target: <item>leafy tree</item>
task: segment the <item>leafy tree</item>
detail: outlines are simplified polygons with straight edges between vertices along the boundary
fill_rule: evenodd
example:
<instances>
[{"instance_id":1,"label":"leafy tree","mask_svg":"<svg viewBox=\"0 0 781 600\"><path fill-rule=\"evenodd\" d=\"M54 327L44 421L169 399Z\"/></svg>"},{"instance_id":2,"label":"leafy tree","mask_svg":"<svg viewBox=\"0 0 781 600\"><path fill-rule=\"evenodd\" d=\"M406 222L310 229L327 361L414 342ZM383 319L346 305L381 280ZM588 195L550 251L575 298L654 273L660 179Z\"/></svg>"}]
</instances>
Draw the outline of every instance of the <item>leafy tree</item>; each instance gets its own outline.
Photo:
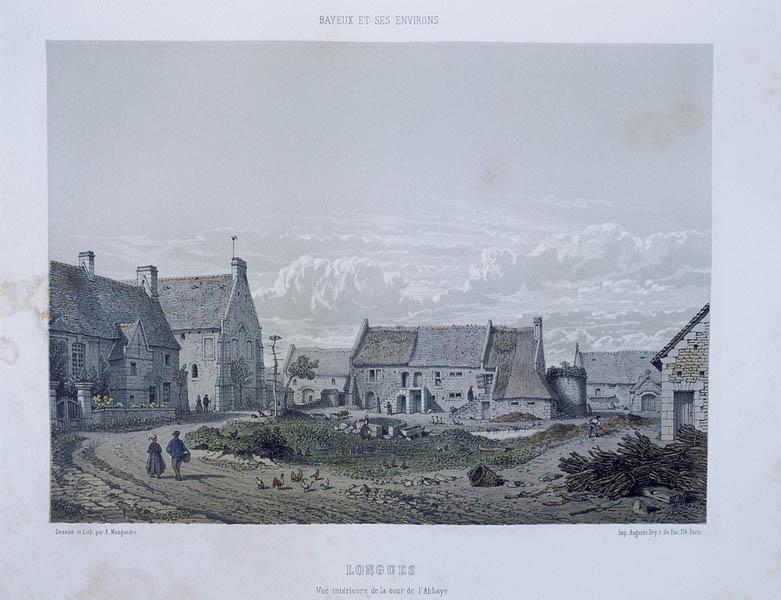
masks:
<instances>
[{"instance_id":1,"label":"leafy tree","mask_svg":"<svg viewBox=\"0 0 781 600\"><path fill-rule=\"evenodd\" d=\"M173 376L174 381L178 388L178 401L177 412L189 413L189 405L184 405L182 401L182 396L183 390L187 384L188 371L186 365L182 365Z\"/></svg>"},{"instance_id":2,"label":"leafy tree","mask_svg":"<svg viewBox=\"0 0 781 600\"><path fill-rule=\"evenodd\" d=\"M312 360L307 356L302 354L297 357L286 370L288 377L284 391L284 402L287 402L287 396L290 384L293 379L313 380L316 375L316 371L319 366L319 360Z\"/></svg>"},{"instance_id":3,"label":"leafy tree","mask_svg":"<svg viewBox=\"0 0 781 600\"><path fill-rule=\"evenodd\" d=\"M239 404L242 405L243 401L242 391L244 387L251 384L253 380L253 373L249 366L242 356L238 359L234 360L229 363L231 381L239 389Z\"/></svg>"}]
</instances>

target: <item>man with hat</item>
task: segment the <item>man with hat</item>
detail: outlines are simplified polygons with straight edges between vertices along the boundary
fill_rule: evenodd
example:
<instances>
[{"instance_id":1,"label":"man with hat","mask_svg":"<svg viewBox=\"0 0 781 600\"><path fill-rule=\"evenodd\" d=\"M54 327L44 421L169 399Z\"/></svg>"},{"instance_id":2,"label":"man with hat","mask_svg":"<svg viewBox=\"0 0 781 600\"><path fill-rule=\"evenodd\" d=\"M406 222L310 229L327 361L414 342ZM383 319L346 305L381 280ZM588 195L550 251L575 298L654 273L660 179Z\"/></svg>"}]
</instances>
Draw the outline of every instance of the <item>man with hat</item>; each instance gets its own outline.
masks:
<instances>
[{"instance_id":1,"label":"man with hat","mask_svg":"<svg viewBox=\"0 0 781 600\"><path fill-rule=\"evenodd\" d=\"M176 430L172 433L172 438L169 442L166 449L167 453L172 457L172 466L175 473L175 477L177 481L181 481L182 479L180 468L184 458L188 451L182 440L179 439L180 431Z\"/></svg>"}]
</instances>

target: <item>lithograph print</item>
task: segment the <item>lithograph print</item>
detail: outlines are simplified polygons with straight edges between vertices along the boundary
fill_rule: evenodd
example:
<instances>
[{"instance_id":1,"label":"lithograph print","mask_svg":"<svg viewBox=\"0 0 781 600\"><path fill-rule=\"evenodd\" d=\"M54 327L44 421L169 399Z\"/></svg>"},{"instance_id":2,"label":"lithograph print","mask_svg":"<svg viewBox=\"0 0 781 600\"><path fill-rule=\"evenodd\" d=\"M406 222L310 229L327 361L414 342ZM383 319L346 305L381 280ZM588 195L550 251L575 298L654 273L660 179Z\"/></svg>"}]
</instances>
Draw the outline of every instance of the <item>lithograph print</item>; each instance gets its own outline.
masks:
<instances>
[{"instance_id":1,"label":"lithograph print","mask_svg":"<svg viewBox=\"0 0 781 600\"><path fill-rule=\"evenodd\" d=\"M703 45L626 45L82 42L48 43L49 330L52 522L103 523L402 523L407 524L702 523L706 520L711 237L711 47Z\"/></svg>"}]
</instances>

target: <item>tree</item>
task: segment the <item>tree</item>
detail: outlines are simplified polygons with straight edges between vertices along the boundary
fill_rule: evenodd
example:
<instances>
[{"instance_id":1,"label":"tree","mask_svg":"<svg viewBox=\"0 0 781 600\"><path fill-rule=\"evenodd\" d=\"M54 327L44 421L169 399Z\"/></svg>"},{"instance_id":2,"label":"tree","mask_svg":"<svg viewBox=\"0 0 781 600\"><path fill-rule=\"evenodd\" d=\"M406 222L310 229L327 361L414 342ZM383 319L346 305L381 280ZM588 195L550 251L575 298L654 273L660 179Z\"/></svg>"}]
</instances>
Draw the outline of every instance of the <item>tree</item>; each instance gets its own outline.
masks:
<instances>
[{"instance_id":1,"label":"tree","mask_svg":"<svg viewBox=\"0 0 781 600\"><path fill-rule=\"evenodd\" d=\"M239 402L240 406L243 405L243 397L242 393L243 387L251 384L253 380L253 373L249 366L246 362L243 357L238 358L229 363L231 382L238 387L239 393Z\"/></svg>"},{"instance_id":2,"label":"tree","mask_svg":"<svg viewBox=\"0 0 781 600\"><path fill-rule=\"evenodd\" d=\"M185 406L182 402L182 392L187 384L188 371L186 365L182 365L176 372L173 377L174 381L178 388L178 399L177 412L185 413L189 413L189 404Z\"/></svg>"},{"instance_id":3,"label":"tree","mask_svg":"<svg viewBox=\"0 0 781 600\"><path fill-rule=\"evenodd\" d=\"M308 356L301 354L290 365L287 369L288 378L285 386L283 399L286 401L290 383L294 378L308 380L313 380L316 375L316 371L319 366L319 360L311 360Z\"/></svg>"}]
</instances>

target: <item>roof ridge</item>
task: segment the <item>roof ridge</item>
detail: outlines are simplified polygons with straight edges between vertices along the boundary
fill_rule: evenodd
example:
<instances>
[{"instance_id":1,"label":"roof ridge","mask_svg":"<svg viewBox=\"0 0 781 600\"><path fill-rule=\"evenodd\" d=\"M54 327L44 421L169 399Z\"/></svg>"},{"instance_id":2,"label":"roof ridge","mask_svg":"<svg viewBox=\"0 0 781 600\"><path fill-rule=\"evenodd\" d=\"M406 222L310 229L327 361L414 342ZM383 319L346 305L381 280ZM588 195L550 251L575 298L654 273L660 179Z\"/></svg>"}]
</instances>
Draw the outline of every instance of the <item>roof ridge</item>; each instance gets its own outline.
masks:
<instances>
[{"instance_id":1,"label":"roof ridge","mask_svg":"<svg viewBox=\"0 0 781 600\"><path fill-rule=\"evenodd\" d=\"M181 276L159 277L157 282L164 281L182 280L195 279L210 279L228 277L232 278L232 274L228 273L223 273L219 274L199 275Z\"/></svg>"}]
</instances>

